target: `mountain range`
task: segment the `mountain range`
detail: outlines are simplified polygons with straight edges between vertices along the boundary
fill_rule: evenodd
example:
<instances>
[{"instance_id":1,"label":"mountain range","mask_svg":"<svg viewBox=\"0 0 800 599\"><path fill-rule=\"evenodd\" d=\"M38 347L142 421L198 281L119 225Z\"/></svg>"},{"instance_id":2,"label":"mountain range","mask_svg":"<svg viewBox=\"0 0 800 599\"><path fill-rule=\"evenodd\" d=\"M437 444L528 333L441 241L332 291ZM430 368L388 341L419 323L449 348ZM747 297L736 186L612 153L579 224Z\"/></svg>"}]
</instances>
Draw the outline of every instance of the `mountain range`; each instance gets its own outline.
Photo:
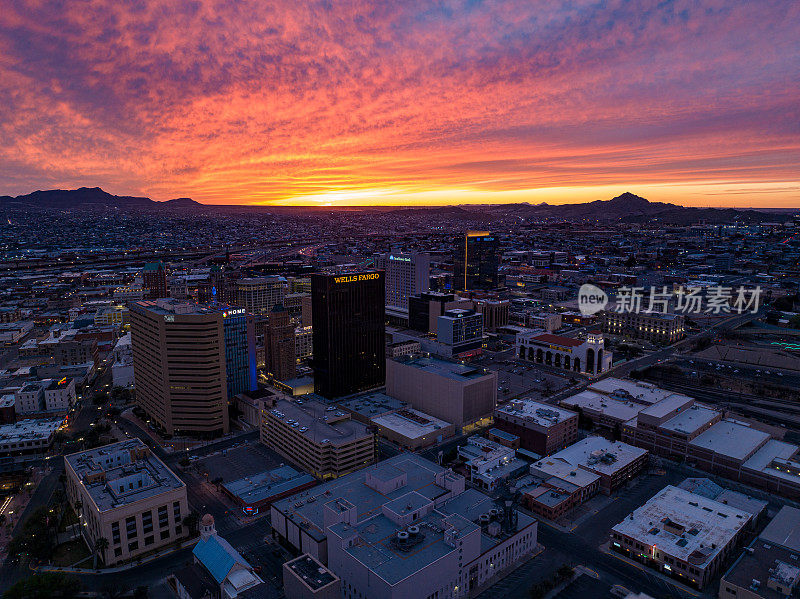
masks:
<instances>
[{"instance_id":1,"label":"mountain range","mask_svg":"<svg viewBox=\"0 0 800 599\"><path fill-rule=\"evenodd\" d=\"M666 224L686 225L703 221L710 223L782 221L791 217L790 211L781 212L726 208L695 208L660 202L652 202L628 191L609 200L598 200L585 203L556 205L519 203L515 204L443 206L398 208L388 207L349 207L353 211L379 211L405 217L420 214L447 216L457 219L471 219L493 214L499 216L515 216L527 219L561 219L632 223L659 222ZM38 191L18 196L0 196L0 206L9 205L65 210L81 207L93 207L123 209L222 210L229 208L244 208L285 213L300 210L336 210L330 207L318 208L260 206L256 207L204 205L189 198L180 198L159 202L146 197L112 195L98 187L83 187L73 190L56 190Z\"/></svg>"},{"instance_id":2,"label":"mountain range","mask_svg":"<svg viewBox=\"0 0 800 599\"><path fill-rule=\"evenodd\" d=\"M122 208L180 208L203 207L204 205L189 198L180 198L159 202L146 197L126 196L119 196L111 194L98 187L90 188L82 187L74 190L57 190L35 191L31 193L14 197L10 196L0 196L0 205L10 203L59 209L69 209L89 205Z\"/></svg>"}]
</instances>

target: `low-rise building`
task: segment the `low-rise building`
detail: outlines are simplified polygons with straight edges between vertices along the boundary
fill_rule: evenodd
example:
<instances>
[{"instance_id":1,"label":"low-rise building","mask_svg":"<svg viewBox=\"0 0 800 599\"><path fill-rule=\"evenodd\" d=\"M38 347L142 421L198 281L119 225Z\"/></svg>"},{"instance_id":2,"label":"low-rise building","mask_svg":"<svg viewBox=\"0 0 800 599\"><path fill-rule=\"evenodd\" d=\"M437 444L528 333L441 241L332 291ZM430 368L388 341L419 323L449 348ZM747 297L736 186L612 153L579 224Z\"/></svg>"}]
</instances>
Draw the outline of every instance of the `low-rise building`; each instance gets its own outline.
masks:
<instances>
[{"instance_id":1,"label":"low-rise building","mask_svg":"<svg viewBox=\"0 0 800 599\"><path fill-rule=\"evenodd\" d=\"M284 497L292 495L317 484L316 479L307 473L300 472L289 466L284 465L277 468L221 484L221 488L230 497L249 515L253 515L267 507L273 502Z\"/></svg>"},{"instance_id":2,"label":"low-rise building","mask_svg":"<svg viewBox=\"0 0 800 599\"><path fill-rule=\"evenodd\" d=\"M477 487L489 491L493 491L501 481L525 472L528 468L528 463L516 457L516 453L514 449L482 437L474 436L468 438L467 444L457 448L458 454L464 461L470 476L470 481Z\"/></svg>"},{"instance_id":3,"label":"low-rise building","mask_svg":"<svg viewBox=\"0 0 800 599\"><path fill-rule=\"evenodd\" d=\"M577 440L578 423L578 415L573 412L551 405L529 399L515 399L495 410L494 427L520 437L520 447L541 455L548 455L573 443Z\"/></svg>"},{"instance_id":4,"label":"low-rise building","mask_svg":"<svg viewBox=\"0 0 800 599\"><path fill-rule=\"evenodd\" d=\"M37 420L24 420L14 423L0 425L0 472L16 471L23 468L27 463L41 458L51 448L56 431L64 424L61 419L47 420L35 419Z\"/></svg>"},{"instance_id":5,"label":"low-rise building","mask_svg":"<svg viewBox=\"0 0 800 599\"><path fill-rule=\"evenodd\" d=\"M594 473L574 466L560 459L553 459L552 455L530 465L530 472L535 479L534 483L522 489L523 501L531 511L541 516L552 520L556 520L598 493L600 486L600 476Z\"/></svg>"},{"instance_id":6,"label":"low-rise building","mask_svg":"<svg viewBox=\"0 0 800 599\"><path fill-rule=\"evenodd\" d=\"M744 535L752 515L746 512L673 486L667 486L624 520L612 528L611 541L612 548L697 588L703 588L715 577Z\"/></svg>"},{"instance_id":7,"label":"low-rise building","mask_svg":"<svg viewBox=\"0 0 800 599\"><path fill-rule=\"evenodd\" d=\"M648 454L646 450L620 442L613 442L598 436L590 436L550 456L551 460L562 460L567 464L597 474L600 478L600 489L604 494L609 494L635 477L647 464Z\"/></svg>"},{"instance_id":8,"label":"low-rise building","mask_svg":"<svg viewBox=\"0 0 800 599\"><path fill-rule=\"evenodd\" d=\"M266 585L249 562L226 540L218 535L215 526L213 517L209 514L205 514L202 518L200 524L200 539L193 549L193 555L195 563L208 573L217 587L216 596L220 599L229 599L259 597L265 597L267 592Z\"/></svg>"},{"instance_id":9,"label":"low-rise building","mask_svg":"<svg viewBox=\"0 0 800 599\"><path fill-rule=\"evenodd\" d=\"M49 411L64 412L69 410L75 403L77 399L75 384L75 379L67 377L63 377L60 379L54 379L47 381L47 385L44 389L44 405L45 411Z\"/></svg>"},{"instance_id":10,"label":"low-rise building","mask_svg":"<svg viewBox=\"0 0 800 599\"><path fill-rule=\"evenodd\" d=\"M341 579L310 555L306 553L283 564L283 588L287 599L342 599Z\"/></svg>"},{"instance_id":11,"label":"low-rise building","mask_svg":"<svg viewBox=\"0 0 800 599\"><path fill-rule=\"evenodd\" d=\"M464 478L414 454L401 454L378 464L274 503L270 509L274 534L313 556L339 577L348 597L380 597L388 599L404 599L408 597L463 597L493 580L533 552L537 545L537 520L517 512L512 506L499 506L490 498L474 489L465 490Z\"/></svg>"},{"instance_id":12,"label":"low-rise building","mask_svg":"<svg viewBox=\"0 0 800 599\"><path fill-rule=\"evenodd\" d=\"M10 345L18 343L23 338L31 331L33 330L34 325L34 321L14 321L10 322L0 322L0 343Z\"/></svg>"},{"instance_id":13,"label":"low-rise building","mask_svg":"<svg viewBox=\"0 0 800 599\"><path fill-rule=\"evenodd\" d=\"M373 463L375 459L375 435L361 423L351 419L350 414L338 408L314 399L278 400L272 408L262 412L261 442L320 479L335 478Z\"/></svg>"},{"instance_id":14,"label":"low-rise building","mask_svg":"<svg viewBox=\"0 0 800 599\"><path fill-rule=\"evenodd\" d=\"M685 316L672 313L644 312L626 312L604 311L602 315L602 329L604 333L649 341L655 343L673 343L685 337Z\"/></svg>"},{"instance_id":15,"label":"low-rise building","mask_svg":"<svg viewBox=\"0 0 800 599\"><path fill-rule=\"evenodd\" d=\"M69 500L79 516L82 533L90 547L94 547L98 538L108 539L108 546L101 554L103 562L108 565L131 559L186 537L189 531L182 521L189 513L185 484L138 439L131 439L69 455L64 458L67 478L66 488Z\"/></svg>"},{"instance_id":16,"label":"low-rise building","mask_svg":"<svg viewBox=\"0 0 800 599\"><path fill-rule=\"evenodd\" d=\"M521 359L565 370L592 375L600 374L610 369L612 362L612 353L605 349L603 335L598 331L590 331L587 335L585 340L544 333L540 331L532 331L516 334L516 355Z\"/></svg>"}]
</instances>

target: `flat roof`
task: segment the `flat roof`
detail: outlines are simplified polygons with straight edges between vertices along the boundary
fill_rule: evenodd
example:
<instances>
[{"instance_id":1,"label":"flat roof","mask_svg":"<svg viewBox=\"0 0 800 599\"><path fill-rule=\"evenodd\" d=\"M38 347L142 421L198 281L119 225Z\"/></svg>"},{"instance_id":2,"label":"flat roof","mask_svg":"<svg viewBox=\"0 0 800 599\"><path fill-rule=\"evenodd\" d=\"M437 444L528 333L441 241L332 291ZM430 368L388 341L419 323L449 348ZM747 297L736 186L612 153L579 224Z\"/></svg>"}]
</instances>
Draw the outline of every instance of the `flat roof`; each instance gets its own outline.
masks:
<instances>
[{"instance_id":1,"label":"flat roof","mask_svg":"<svg viewBox=\"0 0 800 599\"><path fill-rule=\"evenodd\" d=\"M290 569L294 575L301 579L307 586L316 591L337 581L338 577L319 562L308 554L304 554L292 560L285 563L286 567Z\"/></svg>"},{"instance_id":2,"label":"flat roof","mask_svg":"<svg viewBox=\"0 0 800 599\"><path fill-rule=\"evenodd\" d=\"M409 366L440 376L459 381L476 379L493 374L492 371L481 367L449 361L430 356L401 356L393 360L404 365Z\"/></svg>"},{"instance_id":3,"label":"flat roof","mask_svg":"<svg viewBox=\"0 0 800 599\"><path fill-rule=\"evenodd\" d=\"M451 426L448 422L434 417L417 410L409 408L405 408L398 411L378 416L372 418L372 422L376 425L393 431L409 439L415 439Z\"/></svg>"},{"instance_id":4,"label":"flat roof","mask_svg":"<svg viewBox=\"0 0 800 599\"><path fill-rule=\"evenodd\" d=\"M514 530L503 530L499 537L491 537L483 533L477 521L481 515L500 507L491 498L474 489L468 489L413 523L419 527L417 544L409 550L402 549L392 541L399 528L387 515L379 514L354 526L339 522L330 527L331 533L341 538L357 535L358 541L347 547L346 551L376 575L390 584L399 582L447 555L458 551L458 547L445 543L444 534L445 529L456 529L458 539L473 534L480 535L481 553L488 551L534 522L533 518L518 512L518 520Z\"/></svg>"},{"instance_id":5,"label":"flat roof","mask_svg":"<svg viewBox=\"0 0 800 599\"><path fill-rule=\"evenodd\" d=\"M584 410L588 409L601 413L617 420L625 422L637 416L644 406L633 402L620 400L588 390L585 390L577 394L562 400L561 404L575 409L580 408Z\"/></svg>"},{"instance_id":6,"label":"flat roof","mask_svg":"<svg viewBox=\"0 0 800 599\"><path fill-rule=\"evenodd\" d=\"M777 591L774 587L780 587L788 591L794 587L800 577L800 558L789 549L767 543L762 540L757 539L749 546L748 551L744 551L723 577L725 582L742 588L751 589L755 580L759 582L757 590L753 591L751 596L766 599L784 599L790 595Z\"/></svg>"},{"instance_id":7,"label":"flat roof","mask_svg":"<svg viewBox=\"0 0 800 599\"><path fill-rule=\"evenodd\" d=\"M662 418L674 411L683 409L694 402L693 398L680 394L671 394L663 399L647 407L639 413L642 415L648 415L657 418Z\"/></svg>"},{"instance_id":8,"label":"flat roof","mask_svg":"<svg viewBox=\"0 0 800 599\"><path fill-rule=\"evenodd\" d=\"M711 450L715 453L738 460L743 460L751 456L754 452L765 444L770 438L769 434L731 420L726 419L717 423L688 443L695 447Z\"/></svg>"},{"instance_id":9,"label":"flat roof","mask_svg":"<svg viewBox=\"0 0 800 599\"><path fill-rule=\"evenodd\" d=\"M106 511L186 486L158 457L155 457L142 441L135 438L68 455L64 458L70 465L100 511ZM131 452L145 450L144 457L134 458ZM86 477L92 477L91 483Z\"/></svg>"},{"instance_id":10,"label":"flat roof","mask_svg":"<svg viewBox=\"0 0 800 599\"><path fill-rule=\"evenodd\" d=\"M581 488L589 486L596 482L601 478L598 474L580 468L576 465L570 463L564 459L553 456L549 456L531 465L531 473L535 475L540 471L549 477L554 477Z\"/></svg>"},{"instance_id":11,"label":"flat roof","mask_svg":"<svg viewBox=\"0 0 800 599\"><path fill-rule=\"evenodd\" d=\"M614 377L609 377L591 383L587 388L593 391L607 395L613 394L626 395L638 403L653 404L664 399L669 396L674 394L674 392L662 389L652 384L644 382L618 378Z\"/></svg>"},{"instance_id":12,"label":"flat roof","mask_svg":"<svg viewBox=\"0 0 800 599\"><path fill-rule=\"evenodd\" d=\"M406 402L401 401L382 392L371 393L360 395L339 402L339 405L350 411L369 419L386 413L398 410L406 406Z\"/></svg>"},{"instance_id":13,"label":"flat roof","mask_svg":"<svg viewBox=\"0 0 800 599\"><path fill-rule=\"evenodd\" d=\"M431 499L448 493L445 489L435 484L435 478L444 468L415 454L403 453L376 464L348 474L332 481L321 484L311 489L274 502L272 506L320 540L325 538L323 507L324 503L338 498L345 499L357 507L359 522L381 511L381 506L386 503L410 492L415 491ZM407 478L406 484L386 494L379 493L365 483L367 472L389 480L404 472Z\"/></svg>"},{"instance_id":14,"label":"flat roof","mask_svg":"<svg viewBox=\"0 0 800 599\"><path fill-rule=\"evenodd\" d=\"M495 411L526 420L542 427L548 428L564 421L568 419L577 417L576 413L548 404L530 399L513 399L509 402Z\"/></svg>"},{"instance_id":15,"label":"flat roof","mask_svg":"<svg viewBox=\"0 0 800 599\"><path fill-rule=\"evenodd\" d=\"M552 455L551 458L560 458L575 466L581 466L597 473L610 475L630 464L648 453L646 450L620 442L613 442L599 436L590 436Z\"/></svg>"},{"instance_id":16,"label":"flat roof","mask_svg":"<svg viewBox=\"0 0 800 599\"><path fill-rule=\"evenodd\" d=\"M269 412L275 417L285 422L292 420L298 423L294 430L317 443L326 441L334 445L342 445L372 435L365 425L351 419L350 415L332 406L306 396L302 399L292 400L279 399Z\"/></svg>"},{"instance_id":17,"label":"flat roof","mask_svg":"<svg viewBox=\"0 0 800 599\"><path fill-rule=\"evenodd\" d=\"M302 486L316 482L315 478L309 474L300 472L289 466L285 465L280 467L242 478L222 485L227 491L246 504L253 504L267 500L278 495L290 492Z\"/></svg>"},{"instance_id":18,"label":"flat roof","mask_svg":"<svg viewBox=\"0 0 800 599\"><path fill-rule=\"evenodd\" d=\"M29 441L37 439L46 439L52 435L63 423L62 419L47 420L31 419L26 419L15 423L0 425L0 441L7 443L11 443L21 441Z\"/></svg>"},{"instance_id":19,"label":"flat roof","mask_svg":"<svg viewBox=\"0 0 800 599\"><path fill-rule=\"evenodd\" d=\"M777 514L764 529L759 537L763 540L785 547L796 552L800 552L800 509L789 506L783 506Z\"/></svg>"},{"instance_id":20,"label":"flat roof","mask_svg":"<svg viewBox=\"0 0 800 599\"><path fill-rule=\"evenodd\" d=\"M690 408L661 424L659 428L689 435L706 425L719 415L718 411L699 404L694 404Z\"/></svg>"},{"instance_id":21,"label":"flat roof","mask_svg":"<svg viewBox=\"0 0 800 599\"><path fill-rule=\"evenodd\" d=\"M774 439L770 439L743 464L743 468L760 472L765 475L800 484L800 475L796 474L796 468L790 467L788 462L795 462L798 451L798 446ZM781 469L780 465L785 465L787 469Z\"/></svg>"},{"instance_id":22,"label":"flat roof","mask_svg":"<svg viewBox=\"0 0 800 599\"><path fill-rule=\"evenodd\" d=\"M752 518L751 514L671 485L663 489L621 522L614 526L612 530L649 546L656 545L661 552L686 562L691 558L693 564L704 568L720 553L724 550L733 538ZM682 535L668 532L664 526L670 523L683 529Z\"/></svg>"}]
</instances>

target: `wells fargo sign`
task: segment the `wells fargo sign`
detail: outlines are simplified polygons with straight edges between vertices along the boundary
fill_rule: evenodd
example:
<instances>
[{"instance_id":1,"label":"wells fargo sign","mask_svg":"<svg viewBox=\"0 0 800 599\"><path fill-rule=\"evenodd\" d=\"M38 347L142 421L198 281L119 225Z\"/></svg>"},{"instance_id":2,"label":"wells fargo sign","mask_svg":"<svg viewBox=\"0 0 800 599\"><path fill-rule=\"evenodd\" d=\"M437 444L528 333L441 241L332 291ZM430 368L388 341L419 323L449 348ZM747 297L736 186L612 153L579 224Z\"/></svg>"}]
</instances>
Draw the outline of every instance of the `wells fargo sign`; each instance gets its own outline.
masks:
<instances>
[{"instance_id":1,"label":"wells fargo sign","mask_svg":"<svg viewBox=\"0 0 800 599\"><path fill-rule=\"evenodd\" d=\"M346 275L347 276L334 277L334 281L338 284L372 280L380 278L380 273L366 273L368 274Z\"/></svg>"}]
</instances>

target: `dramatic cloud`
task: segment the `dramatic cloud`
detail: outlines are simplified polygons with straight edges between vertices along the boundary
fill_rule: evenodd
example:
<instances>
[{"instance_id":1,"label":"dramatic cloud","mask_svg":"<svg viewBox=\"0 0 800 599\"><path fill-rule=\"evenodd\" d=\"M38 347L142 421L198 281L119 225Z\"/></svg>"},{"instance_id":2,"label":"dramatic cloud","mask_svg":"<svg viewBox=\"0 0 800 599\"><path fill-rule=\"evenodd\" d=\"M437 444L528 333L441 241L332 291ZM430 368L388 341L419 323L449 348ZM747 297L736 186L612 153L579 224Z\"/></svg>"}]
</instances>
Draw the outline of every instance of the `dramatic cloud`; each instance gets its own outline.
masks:
<instances>
[{"instance_id":1,"label":"dramatic cloud","mask_svg":"<svg viewBox=\"0 0 800 599\"><path fill-rule=\"evenodd\" d=\"M215 203L350 203L581 200L630 189L656 199L698 204L798 205L800 154L800 2L717 2L573 1L560 6L548 0L405 2L365 1L213 0L43 1L5 4L0 22L0 195L56 186L99 185L115 193L146 194L159 199L182 196Z\"/></svg>"}]
</instances>

